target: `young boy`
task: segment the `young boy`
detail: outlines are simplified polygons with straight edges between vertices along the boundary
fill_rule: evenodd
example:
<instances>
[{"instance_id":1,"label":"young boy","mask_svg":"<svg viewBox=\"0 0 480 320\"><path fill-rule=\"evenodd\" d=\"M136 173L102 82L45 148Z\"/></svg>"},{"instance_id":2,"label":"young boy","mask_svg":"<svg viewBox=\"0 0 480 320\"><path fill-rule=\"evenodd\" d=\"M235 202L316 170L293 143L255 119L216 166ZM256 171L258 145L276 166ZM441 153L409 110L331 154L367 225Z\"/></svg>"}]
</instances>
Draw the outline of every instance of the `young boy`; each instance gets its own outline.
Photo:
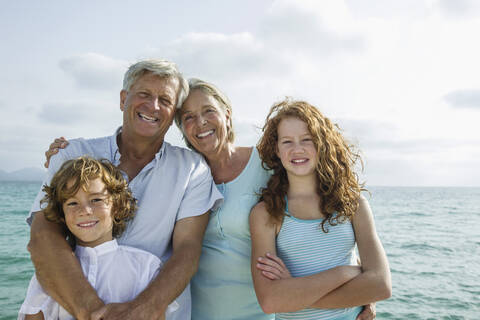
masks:
<instances>
[{"instance_id":1,"label":"young boy","mask_svg":"<svg viewBox=\"0 0 480 320\"><path fill-rule=\"evenodd\" d=\"M45 217L50 221L63 224L67 229L67 235L75 249L75 253L89 282L96 290L100 298L106 303L125 302L131 300L144 290L149 283L157 274L161 266L161 260L151 253L131 247L118 245L114 238L120 236L125 229L127 221L133 218L136 203L120 171L109 162L105 160L98 161L87 157L81 157L73 160L66 161L54 176L49 186L43 186L46 195L41 204L46 204L44 211ZM18 319L72 319L74 318L53 299L45 293L34 275L30 283L25 300L20 309ZM166 314L174 312L179 306L175 300L168 306Z\"/></svg>"}]
</instances>

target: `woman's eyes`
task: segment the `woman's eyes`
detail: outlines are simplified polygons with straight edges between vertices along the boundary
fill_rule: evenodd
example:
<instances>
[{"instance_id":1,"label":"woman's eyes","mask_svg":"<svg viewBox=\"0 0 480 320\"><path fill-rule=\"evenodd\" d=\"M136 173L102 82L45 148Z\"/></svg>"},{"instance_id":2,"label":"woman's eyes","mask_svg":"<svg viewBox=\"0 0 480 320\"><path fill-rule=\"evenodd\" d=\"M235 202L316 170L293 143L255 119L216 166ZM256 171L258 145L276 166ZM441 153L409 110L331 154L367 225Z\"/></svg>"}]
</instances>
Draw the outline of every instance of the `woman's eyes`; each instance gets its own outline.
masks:
<instances>
[{"instance_id":1,"label":"woman's eyes","mask_svg":"<svg viewBox=\"0 0 480 320\"><path fill-rule=\"evenodd\" d=\"M185 115L183 118L183 120L184 122L189 120L193 118L193 116L191 115Z\"/></svg>"}]
</instances>

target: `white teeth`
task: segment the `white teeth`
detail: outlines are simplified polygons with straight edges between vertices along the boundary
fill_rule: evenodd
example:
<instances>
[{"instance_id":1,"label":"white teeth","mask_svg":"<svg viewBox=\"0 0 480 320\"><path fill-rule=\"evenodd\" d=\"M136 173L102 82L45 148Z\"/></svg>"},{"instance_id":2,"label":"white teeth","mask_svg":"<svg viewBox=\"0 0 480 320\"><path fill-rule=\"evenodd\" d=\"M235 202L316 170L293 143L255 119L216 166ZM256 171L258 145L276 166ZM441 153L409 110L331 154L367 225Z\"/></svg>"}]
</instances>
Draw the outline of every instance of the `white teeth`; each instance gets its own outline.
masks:
<instances>
[{"instance_id":1,"label":"white teeth","mask_svg":"<svg viewBox=\"0 0 480 320\"><path fill-rule=\"evenodd\" d=\"M197 135L198 138L202 138L207 136L211 134L213 134L214 130L213 129L208 131Z\"/></svg>"},{"instance_id":2,"label":"white teeth","mask_svg":"<svg viewBox=\"0 0 480 320\"><path fill-rule=\"evenodd\" d=\"M80 227L90 227L96 224L97 222L95 221L93 222L82 223L76 224Z\"/></svg>"},{"instance_id":3,"label":"white teeth","mask_svg":"<svg viewBox=\"0 0 480 320\"><path fill-rule=\"evenodd\" d=\"M304 163L308 161L308 159L295 159L291 161L294 163Z\"/></svg>"},{"instance_id":4,"label":"white teeth","mask_svg":"<svg viewBox=\"0 0 480 320\"><path fill-rule=\"evenodd\" d=\"M137 114L142 118L142 119L153 122L157 121L157 118L147 116L147 115L140 113Z\"/></svg>"}]
</instances>

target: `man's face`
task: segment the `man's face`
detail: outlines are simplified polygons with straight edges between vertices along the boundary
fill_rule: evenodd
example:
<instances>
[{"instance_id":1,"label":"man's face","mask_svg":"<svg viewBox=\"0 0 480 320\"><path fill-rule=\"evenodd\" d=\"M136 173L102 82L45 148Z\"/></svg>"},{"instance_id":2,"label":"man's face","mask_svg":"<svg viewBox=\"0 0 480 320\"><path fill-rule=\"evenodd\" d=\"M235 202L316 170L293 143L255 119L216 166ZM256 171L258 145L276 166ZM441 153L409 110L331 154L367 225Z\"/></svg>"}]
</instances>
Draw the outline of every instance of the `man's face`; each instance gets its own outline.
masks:
<instances>
[{"instance_id":1,"label":"man's face","mask_svg":"<svg viewBox=\"0 0 480 320\"><path fill-rule=\"evenodd\" d=\"M165 134L172 123L174 116L177 97L177 93L179 89L179 83L177 78L171 77L165 79L151 73L146 73L135 82L128 91L121 90L121 101L120 108L123 112L123 130L132 135L135 135L156 140L163 139Z\"/></svg>"}]
</instances>

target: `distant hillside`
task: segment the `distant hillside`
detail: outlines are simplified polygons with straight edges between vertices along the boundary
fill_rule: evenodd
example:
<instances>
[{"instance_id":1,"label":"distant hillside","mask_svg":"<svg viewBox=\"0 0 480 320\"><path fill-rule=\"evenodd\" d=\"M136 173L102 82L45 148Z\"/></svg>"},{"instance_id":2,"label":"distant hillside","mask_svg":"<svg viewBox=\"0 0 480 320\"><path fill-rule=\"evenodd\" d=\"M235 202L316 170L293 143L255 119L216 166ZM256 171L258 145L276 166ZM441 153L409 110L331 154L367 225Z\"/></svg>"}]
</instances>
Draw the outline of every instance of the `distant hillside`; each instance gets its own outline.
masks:
<instances>
[{"instance_id":1,"label":"distant hillside","mask_svg":"<svg viewBox=\"0 0 480 320\"><path fill-rule=\"evenodd\" d=\"M43 181L43 179L46 173L46 171L38 168L24 168L19 170L11 172L7 172L2 170L0 170L0 181Z\"/></svg>"}]
</instances>

